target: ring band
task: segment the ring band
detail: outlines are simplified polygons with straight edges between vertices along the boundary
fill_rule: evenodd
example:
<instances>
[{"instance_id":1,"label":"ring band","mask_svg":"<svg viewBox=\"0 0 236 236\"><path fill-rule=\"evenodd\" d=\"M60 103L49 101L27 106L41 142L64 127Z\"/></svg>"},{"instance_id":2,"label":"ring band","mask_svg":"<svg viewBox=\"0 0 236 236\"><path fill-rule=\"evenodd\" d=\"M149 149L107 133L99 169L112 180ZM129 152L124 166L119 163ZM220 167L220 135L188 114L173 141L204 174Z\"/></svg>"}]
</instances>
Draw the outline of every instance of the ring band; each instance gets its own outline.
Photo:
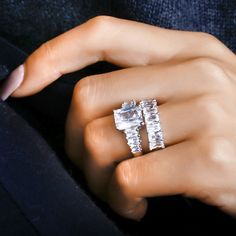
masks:
<instances>
[{"instance_id":1,"label":"ring band","mask_svg":"<svg viewBox=\"0 0 236 236\"><path fill-rule=\"evenodd\" d=\"M127 144L128 144L130 148L132 153L135 157L138 156L142 155L142 150L141 141L140 132L139 134L140 128L138 127L134 127L129 129L124 130L124 132L126 135Z\"/></svg>"},{"instance_id":2,"label":"ring band","mask_svg":"<svg viewBox=\"0 0 236 236\"><path fill-rule=\"evenodd\" d=\"M133 99L131 102L125 102L122 104L122 108L113 111L114 113L114 118L116 127L118 130L123 131L126 135L127 143L129 146L133 155L138 156L142 155L142 148L141 144L140 131L141 127L144 123L143 122L143 118L142 111L141 107L136 105L136 103Z\"/></svg>"},{"instance_id":3,"label":"ring band","mask_svg":"<svg viewBox=\"0 0 236 236\"><path fill-rule=\"evenodd\" d=\"M142 109L145 122L148 136L149 147L150 151L157 149L155 150L157 150L165 148L163 133L161 127L159 113L157 103L158 102L154 99L150 99L146 100L142 100L140 103Z\"/></svg>"}]
</instances>

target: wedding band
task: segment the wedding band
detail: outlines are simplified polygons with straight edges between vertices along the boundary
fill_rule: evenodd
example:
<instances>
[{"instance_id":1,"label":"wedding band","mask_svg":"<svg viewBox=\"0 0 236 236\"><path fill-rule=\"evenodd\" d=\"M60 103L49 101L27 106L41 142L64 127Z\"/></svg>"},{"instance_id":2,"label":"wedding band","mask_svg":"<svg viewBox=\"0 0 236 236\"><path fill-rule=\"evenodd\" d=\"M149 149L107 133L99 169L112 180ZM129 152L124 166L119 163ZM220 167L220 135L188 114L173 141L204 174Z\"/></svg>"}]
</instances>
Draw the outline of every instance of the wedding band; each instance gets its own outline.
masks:
<instances>
[{"instance_id":1,"label":"wedding band","mask_svg":"<svg viewBox=\"0 0 236 236\"><path fill-rule=\"evenodd\" d=\"M157 149L155 150L157 150L165 148L163 133L161 127L159 113L157 103L158 102L154 99L150 99L146 100L142 100L140 103L142 109L146 127L148 136L149 147L150 151Z\"/></svg>"},{"instance_id":2,"label":"wedding band","mask_svg":"<svg viewBox=\"0 0 236 236\"><path fill-rule=\"evenodd\" d=\"M140 131L141 127L144 123L143 122L143 118L142 111L141 107L136 105L136 103L133 99L131 102L125 102L123 103L121 108L113 111L114 112L114 116L115 124L117 129L124 132L126 136L127 142L130 148L132 153L134 156L138 156L142 155L142 148L141 144Z\"/></svg>"}]
</instances>

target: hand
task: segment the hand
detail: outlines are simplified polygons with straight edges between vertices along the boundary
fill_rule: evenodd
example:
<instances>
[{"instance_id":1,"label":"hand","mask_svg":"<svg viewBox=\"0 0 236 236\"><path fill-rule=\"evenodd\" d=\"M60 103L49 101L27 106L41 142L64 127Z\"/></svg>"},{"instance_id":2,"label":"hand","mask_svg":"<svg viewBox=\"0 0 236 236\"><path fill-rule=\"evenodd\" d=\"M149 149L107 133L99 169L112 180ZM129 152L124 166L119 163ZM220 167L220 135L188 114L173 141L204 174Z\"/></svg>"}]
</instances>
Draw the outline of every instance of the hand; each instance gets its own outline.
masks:
<instances>
[{"instance_id":1,"label":"hand","mask_svg":"<svg viewBox=\"0 0 236 236\"><path fill-rule=\"evenodd\" d=\"M236 214L236 78L236 58L233 53L214 37L204 33L199 33L168 30L135 22L102 16L93 19L45 43L28 58L24 65L25 71L23 83L12 95L16 97L27 96L38 92L64 74L80 69L90 64L104 60L123 67L125 69L109 73L91 76L81 80L75 87L66 126L66 138L65 147L68 155L74 163L82 169L92 192L109 203L116 212L125 217L133 219L140 219L145 214L147 207L146 197L165 195L181 194L199 199L206 203L214 205L231 214ZM156 98L159 103L160 116L166 145L165 149L148 153L147 143L143 142L144 156L132 158L124 134L116 130L113 119L112 110L120 107L122 102L134 99L138 101L146 98ZM142 139L146 140L146 131L142 130Z\"/></svg>"}]
</instances>

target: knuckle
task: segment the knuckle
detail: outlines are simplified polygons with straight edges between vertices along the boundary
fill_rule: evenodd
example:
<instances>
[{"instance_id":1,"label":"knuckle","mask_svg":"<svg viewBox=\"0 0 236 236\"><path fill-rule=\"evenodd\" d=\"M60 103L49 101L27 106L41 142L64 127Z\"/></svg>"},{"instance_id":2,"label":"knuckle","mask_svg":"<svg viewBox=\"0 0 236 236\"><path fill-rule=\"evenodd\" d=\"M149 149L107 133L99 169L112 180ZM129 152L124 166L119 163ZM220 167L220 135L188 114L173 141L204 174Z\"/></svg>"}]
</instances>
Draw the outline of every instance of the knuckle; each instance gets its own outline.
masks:
<instances>
[{"instance_id":1,"label":"knuckle","mask_svg":"<svg viewBox=\"0 0 236 236\"><path fill-rule=\"evenodd\" d=\"M72 98L72 102L73 104L80 113L82 115L88 115L92 110L93 112L94 104L94 97L96 96L95 92L96 80L91 78L93 77L91 76L81 79L76 85L75 85Z\"/></svg>"},{"instance_id":2,"label":"knuckle","mask_svg":"<svg viewBox=\"0 0 236 236\"><path fill-rule=\"evenodd\" d=\"M219 41L215 36L209 33L203 32L199 32L198 34L199 38L205 41L205 42L212 43L218 43Z\"/></svg>"},{"instance_id":3,"label":"knuckle","mask_svg":"<svg viewBox=\"0 0 236 236\"><path fill-rule=\"evenodd\" d=\"M34 52L36 53L35 55L39 56L40 59L41 57L41 61L43 61L42 58L43 56L44 62L45 60L44 65L50 67L50 70L49 70L53 75L55 78L59 78L62 74L60 70L59 65L57 62L57 55L55 55L56 51L58 51L53 48L54 46L54 44L52 40L49 40L41 45L39 49Z\"/></svg>"},{"instance_id":4,"label":"knuckle","mask_svg":"<svg viewBox=\"0 0 236 236\"><path fill-rule=\"evenodd\" d=\"M105 153L106 153L107 148L107 144L108 142L105 136L105 133L104 128L100 123L99 121L95 120L87 124L84 130L84 144L86 149L91 155L91 157L95 158L100 156ZM105 158L103 158L101 159L105 161Z\"/></svg>"},{"instance_id":5,"label":"knuckle","mask_svg":"<svg viewBox=\"0 0 236 236\"><path fill-rule=\"evenodd\" d=\"M97 16L93 18L88 21L89 27L89 29L93 32L95 31L97 33L106 31L111 28L114 22L114 17L103 15L99 15L101 16Z\"/></svg>"},{"instance_id":6,"label":"knuckle","mask_svg":"<svg viewBox=\"0 0 236 236\"><path fill-rule=\"evenodd\" d=\"M192 176L193 180L191 184L193 187L194 192L193 196L201 198L202 196L206 201L206 196L212 203L211 195L209 195L209 188L212 188L212 183L215 182L219 186L223 186L227 188L225 184L225 180L222 182L222 175L219 175L221 172L225 178L231 177L232 169L232 163L234 163L235 150L231 142L225 137L215 135L210 137L202 137L194 144L196 144L199 155L197 159L195 159L195 166L199 171L201 168L202 174L200 176L198 171L195 171Z\"/></svg>"},{"instance_id":7,"label":"knuckle","mask_svg":"<svg viewBox=\"0 0 236 236\"><path fill-rule=\"evenodd\" d=\"M217 145L221 144L215 140L214 139L213 137L210 142L209 140L207 143L207 146L205 146L204 152L206 158L207 156L208 160L212 160L211 161L215 159L215 155L218 153L216 153L217 151Z\"/></svg>"},{"instance_id":8,"label":"knuckle","mask_svg":"<svg viewBox=\"0 0 236 236\"><path fill-rule=\"evenodd\" d=\"M228 191L226 186L224 186L225 191L218 191L214 194L214 198L212 200L213 204L218 207L225 212L227 212L232 215L235 216L236 216L236 205L235 190L230 192Z\"/></svg>"},{"instance_id":9,"label":"knuckle","mask_svg":"<svg viewBox=\"0 0 236 236\"><path fill-rule=\"evenodd\" d=\"M204 84L215 91L216 90L222 90L222 86L223 87L227 86L230 80L228 75L225 70L218 62L213 59L205 57L202 57L192 60L192 68L200 72L203 75L199 79L203 80Z\"/></svg>"},{"instance_id":10,"label":"knuckle","mask_svg":"<svg viewBox=\"0 0 236 236\"><path fill-rule=\"evenodd\" d=\"M229 63L235 66L235 56L232 52L223 42L213 35L209 34L210 33L198 32L196 36L197 40L197 44L199 48L200 51L201 49L204 55L208 55L210 58L214 58L227 64ZM230 60L229 62L229 58L231 58Z\"/></svg>"},{"instance_id":11,"label":"knuckle","mask_svg":"<svg viewBox=\"0 0 236 236\"><path fill-rule=\"evenodd\" d=\"M56 57L54 57L54 53L52 48L52 44L51 41L48 41L44 43L40 46L40 51L41 49L44 53L44 54L49 61L54 61L52 60Z\"/></svg>"},{"instance_id":12,"label":"knuckle","mask_svg":"<svg viewBox=\"0 0 236 236\"><path fill-rule=\"evenodd\" d=\"M135 179L133 175L134 174L134 170L132 167L131 169L130 160L127 161L124 161L118 164L118 166L116 167L114 175L117 186L122 193L126 195L127 193L129 196L131 189L131 187L134 188L134 184L135 184L133 180Z\"/></svg>"},{"instance_id":13,"label":"knuckle","mask_svg":"<svg viewBox=\"0 0 236 236\"><path fill-rule=\"evenodd\" d=\"M212 51L220 53L225 52L226 52L226 47L224 45L218 38L211 34L204 32L199 32L198 35L199 42L206 47L207 47L208 51Z\"/></svg>"},{"instance_id":14,"label":"knuckle","mask_svg":"<svg viewBox=\"0 0 236 236\"><path fill-rule=\"evenodd\" d=\"M205 161L207 167L214 168L214 169L224 171L225 168L228 164L228 153L230 148L227 142L225 142L223 138L211 137L211 140L204 140L205 144L203 142L202 147L203 145L202 150L204 155L204 159L208 161L206 163Z\"/></svg>"},{"instance_id":15,"label":"knuckle","mask_svg":"<svg viewBox=\"0 0 236 236\"><path fill-rule=\"evenodd\" d=\"M77 83L74 88L72 100L74 104L76 104L80 111L85 109L84 108L86 107L87 99L89 98L89 94L90 86L91 86L90 82L87 78L83 78L85 79L82 79L78 82Z\"/></svg>"},{"instance_id":16,"label":"knuckle","mask_svg":"<svg viewBox=\"0 0 236 236\"><path fill-rule=\"evenodd\" d=\"M115 27L116 18L110 16L100 15L102 16L97 16L89 20L86 25L87 29L86 32L87 37L90 42L90 48L96 52L96 60L98 61L102 61L106 60L106 51L108 50L110 43L114 42L113 41L111 37ZM109 32L109 34L106 33Z\"/></svg>"},{"instance_id":17,"label":"knuckle","mask_svg":"<svg viewBox=\"0 0 236 236\"><path fill-rule=\"evenodd\" d=\"M199 57L197 58L192 60L192 62L193 66L202 71L211 71L212 68L217 68L219 67L215 65L217 65L215 61L212 59L205 57Z\"/></svg>"},{"instance_id":18,"label":"knuckle","mask_svg":"<svg viewBox=\"0 0 236 236\"><path fill-rule=\"evenodd\" d=\"M218 100L215 96L202 96L196 100L194 106L204 123L204 133L208 132L210 133L214 132L220 128L221 126L222 121L224 113L224 110L222 106Z\"/></svg>"}]
</instances>

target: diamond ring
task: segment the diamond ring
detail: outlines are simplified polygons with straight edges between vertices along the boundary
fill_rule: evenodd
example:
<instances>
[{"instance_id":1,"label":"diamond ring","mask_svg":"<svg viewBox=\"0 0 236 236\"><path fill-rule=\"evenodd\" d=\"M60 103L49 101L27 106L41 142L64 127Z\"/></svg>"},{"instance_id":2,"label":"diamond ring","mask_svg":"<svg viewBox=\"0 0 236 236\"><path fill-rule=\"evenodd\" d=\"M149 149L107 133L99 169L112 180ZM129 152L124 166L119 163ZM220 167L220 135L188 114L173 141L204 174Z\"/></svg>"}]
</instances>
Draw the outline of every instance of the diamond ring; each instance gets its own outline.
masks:
<instances>
[{"instance_id":1,"label":"diamond ring","mask_svg":"<svg viewBox=\"0 0 236 236\"><path fill-rule=\"evenodd\" d=\"M154 99L149 99L147 100L142 100L140 103L142 109L145 122L148 136L149 147L150 151L157 149L161 149L165 148L163 133L161 127L159 114L158 110L157 101Z\"/></svg>"},{"instance_id":2,"label":"diamond ring","mask_svg":"<svg viewBox=\"0 0 236 236\"><path fill-rule=\"evenodd\" d=\"M133 155L138 156L142 155L142 150L140 134L140 130L142 125L144 125L143 120L142 110L140 106L137 106L135 101L133 100L130 102L124 102L121 109L114 110L114 116L115 124L117 129L124 132L126 135L127 143L129 146Z\"/></svg>"}]
</instances>

